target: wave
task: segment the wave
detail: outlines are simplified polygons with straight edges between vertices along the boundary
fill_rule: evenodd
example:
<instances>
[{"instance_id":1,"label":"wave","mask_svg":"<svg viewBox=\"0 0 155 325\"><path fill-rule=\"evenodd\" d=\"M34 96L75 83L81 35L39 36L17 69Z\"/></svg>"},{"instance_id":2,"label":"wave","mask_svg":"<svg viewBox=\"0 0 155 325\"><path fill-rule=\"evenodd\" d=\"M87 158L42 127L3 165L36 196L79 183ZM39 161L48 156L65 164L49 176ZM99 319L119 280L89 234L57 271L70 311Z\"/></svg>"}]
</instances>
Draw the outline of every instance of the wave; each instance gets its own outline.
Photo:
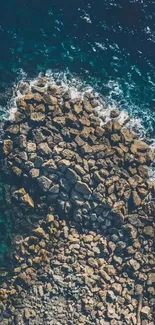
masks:
<instances>
[{"instance_id":1,"label":"wave","mask_svg":"<svg viewBox=\"0 0 155 325\"><path fill-rule=\"evenodd\" d=\"M63 72L50 70L47 70L44 75L47 79L46 88L49 84L56 85L60 85L65 91L70 89L71 97L74 98L82 98L86 92L92 92L96 98L98 104L95 109L102 118L102 122L105 123L111 119L111 112L115 110L119 112L119 116L117 118L121 125L125 125L128 127L142 139L148 140L150 143L151 139L146 139L147 131L143 124L142 118L138 118L136 113L134 115L135 107L130 106L130 110L121 108L125 105L128 109L127 100L124 99L123 104L121 104L123 95L123 91L119 83L113 80L109 80L106 86L109 90L107 96L103 96L103 94L98 91L98 85L94 82L93 87L91 82L90 84L86 81L76 75L71 73L67 70ZM26 73L21 69L18 74L18 77L13 87L13 96L9 101L7 105L7 117L5 113L5 118L12 119L15 111L17 110L16 100L20 97L24 95L20 92L19 85L23 82L27 82L31 90L31 88L43 74L42 73L38 74L35 78L29 79ZM120 97L120 102L118 101ZM154 139L151 140L154 142Z\"/></svg>"},{"instance_id":2,"label":"wave","mask_svg":"<svg viewBox=\"0 0 155 325\"><path fill-rule=\"evenodd\" d=\"M13 97L9 100L3 119L14 119L14 114L17 109L17 99L24 95L20 92L20 85L25 82L28 83L30 89L37 82L40 77L45 76L47 80L46 85L47 88L49 84L53 86L60 85L64 91L70 90L71 98L83 98L86 92L92 92L96 99L97 105L94 109L100 117L103 124L107 123L112 117L114 113L117 119L121 125L129 128L139 139L144 140L151 145L155 153L155 138L148 138L147 134L147 130L144 125L143 119L137 116L134 112L135 107L130 106L129 110L121 108L125 105L121 105L123 95L123 91L119 83L110 79L106 86L107 86L109 90L108 96L103 96L103 94L98 91L98 85L94 82L92 87L92 82L89 84L88 82L67 70L63 72L50 70L47 70L45 74L40 73L34 79L29 79L26 73L21 69L18 74L18 77L13 87ZM150 171L150 177L155 183L155 169L152 167ZM126 107L128 107L127 100L124 99L126 102ZM120 103L118 99L118 98L120 98Z\"/></svg>"}]
</instances>

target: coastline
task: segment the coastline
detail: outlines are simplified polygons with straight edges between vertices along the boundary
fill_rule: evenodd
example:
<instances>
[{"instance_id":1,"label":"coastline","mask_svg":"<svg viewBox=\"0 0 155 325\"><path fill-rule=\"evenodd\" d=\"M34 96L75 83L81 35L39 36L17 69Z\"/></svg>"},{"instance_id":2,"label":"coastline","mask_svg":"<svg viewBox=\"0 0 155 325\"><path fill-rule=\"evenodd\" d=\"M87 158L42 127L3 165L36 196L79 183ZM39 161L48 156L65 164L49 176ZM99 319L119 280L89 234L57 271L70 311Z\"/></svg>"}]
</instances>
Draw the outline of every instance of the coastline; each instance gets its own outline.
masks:
<instances>
[{"instance_id":1,"label":"coastline","mask_svg":"<svg viewBox=\"0 0 155 325\"><path fill-rule=\"evenodd\" d=\"M1 299L4 298L4 315L8 312L10 300L5 303L9 295L15 296L15 300L24 293L31 292L31 286L42 262L43 268L50 265L51 259L55 259L57 254L61 254L61 244L63 248L63 256L66 256L65 245L73 245L69 254L74 256L81 268L78 272L72 268L69 272L79 278L80 271L84 280L81 284L84 290L91 286L96 288L97 296L97 304L93 301L82 301L82 305L86 306L83 316L83 307L78 307L74 301L75 309L80 308L82 320L74 318L74 312L71 312L72 324L133 324L142 319L142 324L153 324L153 304L154 291L153 287L154 279L154 253L153 249L154 227L153 215L154 211L154 186L148 178L148 168L154 159L152 149L144 142L138 140L136 135L117 121L119 110L112 110L109 122L105 123L105 119L99 118L98 99L90 92L85 92L81 98L71 98L71 94L60 86L55 87L46 85L46 79L41 78L36 85L32 84L31 93L26 82L23 90L23 96L19 97L17 102L18 110L13 112L14 120L5 123L3 151L6 157L7 167L5 171L12 181L13 185L5 189L7 206L15 227L13 231L22 236L23 230L27 232L23 239L17 236L15 243L19 249L19 257L15 263L22 265L15 269L15 274L1 290ZM25 315L25 309L19 313L19 322L26 318L25 322L29 324L51 324L52 318L45 323L45 312L49 313L45 306L44 314L36 322L37 316L29 311L29 317ZM48 301L62 292L66 306L68 292L63 289L55 275L51 279L50 284L56 291L52 294L52 287L47 293ZM48 246L51 239L59 244L59 237L64 239L60 243L60 252L56 247L54 252L50 253ZM64 259L59 258L56 269L59 275L64 275ZM137 316L138 304L138 297L143 294L143 302ZM15 316L10 314L7 324L16 324ZM26 256L30 256L32 251L33 258L30 266ZM114 309L116 297L119 298L118 308ZM85 281L85 277L90 278L92 282ZM34 243L30 243L32 238L35 233ZM130 280L130 291L126 283ZM81 247L79 243L84 242L81 253ZM27 247L22 253L25 242ZM81 299L81 290L77 299ZM126 297L128 289L131 293ZM124 313L120 314L124 305ZM90 300L94 298L91 292ZM80 253L83 257L78 260ZM51 264L54 271L55 264ZM45 222L43 216L47 216ZM35 271L28 269L32 267ZM9 288L11 280L11 291ZM95 312L91 314L90 309ZM115 282L118 284L116 289Z\"/></svg>"}]
</instances>

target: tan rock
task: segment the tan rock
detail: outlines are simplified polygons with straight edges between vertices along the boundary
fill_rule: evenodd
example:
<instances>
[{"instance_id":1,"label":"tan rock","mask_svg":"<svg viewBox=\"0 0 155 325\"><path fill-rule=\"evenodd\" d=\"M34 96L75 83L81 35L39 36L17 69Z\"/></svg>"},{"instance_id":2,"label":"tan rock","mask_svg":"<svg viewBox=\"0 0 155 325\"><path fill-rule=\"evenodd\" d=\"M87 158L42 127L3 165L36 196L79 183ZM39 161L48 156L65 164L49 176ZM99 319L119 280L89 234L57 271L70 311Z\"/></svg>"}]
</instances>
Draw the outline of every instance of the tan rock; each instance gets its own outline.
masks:
<instances>
[{"instance_id":1,"label":"tan rock","mask_svg":"<svg viewBox=\"0 0 155 325\"><path fill-rule=\"evenodd\" d=\"M34 207L34 202L31 197L30 197L28 193L27 193L22 197L22 201L24 201L24 203L25 203L31 207Z\"/></svg>"},{"instance_id":2,"label":"tan rock","mask_svg":"<svg viewBox=\"0 0 155 325\"><path fill-rule=\"evenodd\" d=\"M132 197L135 208L136 207L140 206L141 202L141 200L137 192L135 190L133 191L132 192Z\"/></svg>"},{"instance_id":3,"label":"tan rock","mask_svg":"<svg viewBox=\"0 0 155 325\"><path fill-rule=\"evenodd\" d=\"M21 176L22 172L23 171L19 168L15 166L13 166L12 169L14 173L18 176Z\"/></svg>"},{"instance_id":4,"label":"tan rock","mask_svg":"<svg viewBox=\"0 0 155 325\"><path fill-rule=\"evenodd\" d=\"M48 222L46 223L52 223L54 220L54 215L52 214L48 214L47 217L46 221Z\"/></svg>"},{"instance_id":5,"label":"tan rock","mask_svg":"<svg viewBox=\"0 0 155 325\"><path fill-rule=\"evenodd\" d=\"M133 135L130 130L126 128L122 128L120 132L122 137L123 142L128 143L134 142L133 141Z\"/></svg>"},{"instance_id":6,"label":"tan rock","mask_svg":"<svg viewBox=\"0 0 155 325\"><path fill-rule=\"evenodd\" d=\"M30 174L32 178L36 178L39 177L40 172L39 169L35 168L33 168L29 171L29 175Z\"/></svg>"},{"instance_id":7,"label":"tan rock","mask_svg":"<svg viewBox=\"0 0 155 325\"><path fill-rule=\"evenodd\" d=\"M6 131L9 133L14 134L18 134L19 132L19 125L12 124L12 125L7 128Z\"/></svg>"},{"instance_id":8,"label":"tan rock","mask_svg":"<svg viewBox=\"0 0 155 325\"><path fill-rule=\"evenodd\" d=\"M149 144L148 146L145 142L138 140L134 140L133 144L131 145L131 149L130 149L132 153L136 154L143 153L149 150L150 150Z\"/></svg>"},{"instance_id":9,"label":"tan rock","mask_svg":"<svg viewBox=\"0 0 155 325\"><path fill-rule=\"evenodd\" d=\"M40 263L42 260L43 259L39 256L37 256L33 258L33 262L36 264L40 264Z\"/></svg>"},{"instance_id":10,"label":"tan rock","mask_svg":"<svg viewBox=\"0 0 155 325\"><path fill-rule=\"evenodd\" d=\"M27 145L27 152L32 153L30 152L35 152L36 150L36 144L33 142L28 142Z\"/></svg>"},{"instance_id":11,"label":"tan rock","mask_svg":"<svg viewBox=\"0 0 155 325\"><path fill-rule=\"evenodd\" d=\"M155 233L153 227L151 226L148 226L144 227L144 231L143 229L144 234L148 236L153 238Z\"/></svg>"},{"instance_id":12,"label":"tan rock","mask_svg":"<svg viewBox=\"0 0 155 325\"><path fill-rule=\"evenodd\" d=\"M45 237L46 235L45 230L44 232L43 228L39 227L33 230L33 232L34 234L42 237Z\"/></svg>"},{"instance_id":13,"label":"tan rock","mask_svg":"<svg viewBox=\"0 0 155 325\"><path fill-rule=\"evenodd\" d=\"M3 146L3 151L5 155L8 155L13 149L13 142L9 139L5 140L4 139Z\"/></svg>"},{"instance_id":14,"label":"tan rock","mask_svg":"<svg viewBox=\"0 0 155 325\"><path fill-rule=\"evenodd\" d=\"M91 235L84 235L83 240L85 243L89 243L93 242L93 238L95 238Z\"/></svg>"}]
</instances>

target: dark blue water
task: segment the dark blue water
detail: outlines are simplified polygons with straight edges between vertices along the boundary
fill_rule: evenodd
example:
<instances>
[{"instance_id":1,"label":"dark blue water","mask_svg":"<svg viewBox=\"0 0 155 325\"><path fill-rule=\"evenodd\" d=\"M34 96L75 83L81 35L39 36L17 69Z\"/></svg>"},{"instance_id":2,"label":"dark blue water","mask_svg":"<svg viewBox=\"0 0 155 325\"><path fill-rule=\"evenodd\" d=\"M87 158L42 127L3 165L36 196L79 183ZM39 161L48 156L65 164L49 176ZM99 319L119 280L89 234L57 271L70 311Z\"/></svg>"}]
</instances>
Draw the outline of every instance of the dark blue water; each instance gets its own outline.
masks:
<instances>
[{"instance_id":1,"label":"dark blue water","mask_svg":"<svg viewBox=\"0 0 155 325\"><path fill-rule=\"evenodd\" d=\"M79 0L75 1L71 0L47 0L45 1L7 0L1 2L0 19L0 39L1 43L0 58L0 87L1 93L14 82L20 75L21 69L28 74L28 77L34 76L38 72L48 69L56 69L60 71L68 69L93 85L111 100L115 100L122 109L128 109L134 114L140 115L152 136L154 136L155 100L155 1L145 0L110 0ZM1 101L4 107L4 99L2 95Z\"/></svg>"},{"instance_id":2,"label":"dark blue water","mask_svg":"<svg viewBox=\"0 0 155 325\"><path fill-rule=\"evenodd\" d=\"M60 71L68 71L76 75L93 86L105 96L109 102L114 102L122 109L126 109L133 115L141 118L150 138L154 138L155 132L155 0L53 0L38 1L30 0L7 0L1 1L0 14L0 96L1 114L6 110L6 102L10 98L12 85L26 73L27 78L32 78L40 72L44 72L48 69Z\"/></svg>"}]
</instances>

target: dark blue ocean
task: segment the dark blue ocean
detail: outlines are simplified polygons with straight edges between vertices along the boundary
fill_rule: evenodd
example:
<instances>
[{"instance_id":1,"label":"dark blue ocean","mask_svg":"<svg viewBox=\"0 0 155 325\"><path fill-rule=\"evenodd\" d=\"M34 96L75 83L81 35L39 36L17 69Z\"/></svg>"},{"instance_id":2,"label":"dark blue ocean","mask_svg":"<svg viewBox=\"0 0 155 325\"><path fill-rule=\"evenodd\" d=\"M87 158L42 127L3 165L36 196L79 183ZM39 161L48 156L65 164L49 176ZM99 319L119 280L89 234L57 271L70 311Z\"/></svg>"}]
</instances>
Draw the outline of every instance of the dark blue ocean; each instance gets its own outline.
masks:
<instances>
[{"instance_id":1,"label":"dark blue ocean","mask_svg":"<svg viewBox=\"0 0 155 325\"><path fill-rule=\"evenodd\" d=\"M6 0L1 2L0 9L0 112L2 120L8 108L13 86L22 78L35 78L40 72L44 74L48 69L52 73L62 73L66 76L74 76L81 79L83 84L89 84L104 96L109 103L117 105L121 109L127 111L136 118L140 118L150 140L155 137L155 0L47 0L43 1L37 0ZM1 215L0 232L1 253L5 251L6 239L9 227Z\"/></svg>"}]
</instances>

